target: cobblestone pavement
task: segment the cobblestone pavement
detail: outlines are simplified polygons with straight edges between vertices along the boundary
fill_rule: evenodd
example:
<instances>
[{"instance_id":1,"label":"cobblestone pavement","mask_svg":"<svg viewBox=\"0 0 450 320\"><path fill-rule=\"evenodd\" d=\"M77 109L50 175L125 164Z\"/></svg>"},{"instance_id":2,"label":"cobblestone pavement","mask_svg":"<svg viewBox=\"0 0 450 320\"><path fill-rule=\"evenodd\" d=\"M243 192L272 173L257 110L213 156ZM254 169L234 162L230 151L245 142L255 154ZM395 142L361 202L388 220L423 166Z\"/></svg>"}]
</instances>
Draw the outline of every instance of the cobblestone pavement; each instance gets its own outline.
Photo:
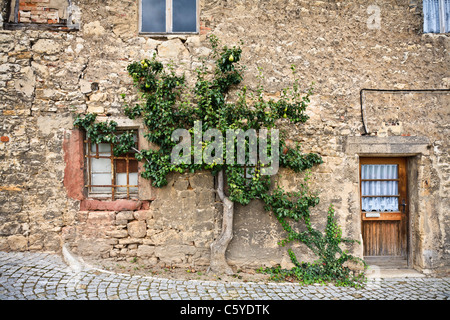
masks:
<instances>
[{"instance_id":1,"label":"cobblestone pavement","mask_svg":"<svg viewBox=\"0 0 450 320\"><path fill-rule=\"evenodd\" d=\"M81 267L71 263L66 264L64 259L59 255L43 253L10 253L0 252L0 300L281 300L291 300L295 299L308 300L450 300L450 278L435 278L431 277L413 278L401 278L371 279L363 289L316 285L305 286L289 283L246 283L242 282L224 283L211 281L189 280L173 280L114 273Z\"/></svg>"}]
</instances>

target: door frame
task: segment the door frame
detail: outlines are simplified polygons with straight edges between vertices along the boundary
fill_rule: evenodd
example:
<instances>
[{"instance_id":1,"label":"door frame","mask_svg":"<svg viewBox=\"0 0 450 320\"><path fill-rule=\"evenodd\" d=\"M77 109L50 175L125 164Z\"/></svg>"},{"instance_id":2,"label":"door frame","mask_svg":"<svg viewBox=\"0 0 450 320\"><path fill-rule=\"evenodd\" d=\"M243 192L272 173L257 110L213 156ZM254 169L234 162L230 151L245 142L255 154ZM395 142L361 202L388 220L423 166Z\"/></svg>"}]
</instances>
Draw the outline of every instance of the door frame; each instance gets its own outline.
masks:
<instances>
[{"instance_id":1,"label":"door frame","mask_svg":"<svg viewBox=\"0 0 450 320\"><path fill-rule=\"evenodd\" d=\"M408 190L408 158L406 157L395 156L391 157L373 155L371 156L360 156L358 165L359 169L359 198L360 204L361 234L363 240L364 238L364 225L366 221L400 221L398 226L401 238L399 241L400 249L404 260L406 260L406 264L409 265L410 251L410 223L409 204L410 202ZM365 164L399 164L398 180L399 194L399 211L395 212L381 212L379 217L365 217L365 212L362 211L362 198L361 167ZM374 256L382 259L397 258L400 256L390 255ZM363 256L364 256L366 243L365 245L364 240L362 244ZM405 206L401 206L404 199Z\"/></svg>"}]
</instances>

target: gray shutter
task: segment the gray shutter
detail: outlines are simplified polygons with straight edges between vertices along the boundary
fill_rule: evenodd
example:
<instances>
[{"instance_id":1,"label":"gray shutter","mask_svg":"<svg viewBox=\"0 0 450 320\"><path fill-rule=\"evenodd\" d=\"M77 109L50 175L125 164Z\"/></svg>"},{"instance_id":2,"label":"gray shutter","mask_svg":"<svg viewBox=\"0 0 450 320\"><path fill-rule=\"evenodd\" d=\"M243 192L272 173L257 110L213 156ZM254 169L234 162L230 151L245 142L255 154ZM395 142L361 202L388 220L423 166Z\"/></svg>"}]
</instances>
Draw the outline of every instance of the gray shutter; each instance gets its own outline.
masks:
<instances>
[{"instance_id":1,"label":"gray shutter","mask_svg":"<svg viewBox=\"0 0 450 320\"><path fill-rule=\"evenodd\" d=\"M444 0L444 19L445 31L446 33L450 32L450 0Z\"/></svg>"},{"instance_id":2,"label":"gray shutter","mask_svg":"<svg viewBox=\"0 0 450 320\"><path fill-rule=\"evenodd\" d=\"M439 0L423 0L423 4L424 26L424 33L438 33L440 32L439 9ZM446 0L446 3L450 1Z\"/></svg>"}]
</instances>

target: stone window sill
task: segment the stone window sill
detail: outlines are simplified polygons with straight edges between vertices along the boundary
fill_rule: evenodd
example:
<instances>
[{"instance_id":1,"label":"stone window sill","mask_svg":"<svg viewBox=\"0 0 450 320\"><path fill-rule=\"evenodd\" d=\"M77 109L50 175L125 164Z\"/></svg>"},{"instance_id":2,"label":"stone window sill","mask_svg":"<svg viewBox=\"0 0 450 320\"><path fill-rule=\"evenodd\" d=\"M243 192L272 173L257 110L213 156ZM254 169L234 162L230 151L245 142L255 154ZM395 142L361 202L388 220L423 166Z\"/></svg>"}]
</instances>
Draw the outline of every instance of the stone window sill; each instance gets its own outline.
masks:
<instances>
[{"instance_id":1,"label":"stone window sill","mask_svg":"<svg viewBox=\"0 0 450 320\"><path fill-rule=\"evenodd\" d=\"M93 199L83 199L80 203L80 211L130 211L145 210L149 208L149 201L141 200L133 200L121 199L112 201Z\"/></svg>"}]
</instances>

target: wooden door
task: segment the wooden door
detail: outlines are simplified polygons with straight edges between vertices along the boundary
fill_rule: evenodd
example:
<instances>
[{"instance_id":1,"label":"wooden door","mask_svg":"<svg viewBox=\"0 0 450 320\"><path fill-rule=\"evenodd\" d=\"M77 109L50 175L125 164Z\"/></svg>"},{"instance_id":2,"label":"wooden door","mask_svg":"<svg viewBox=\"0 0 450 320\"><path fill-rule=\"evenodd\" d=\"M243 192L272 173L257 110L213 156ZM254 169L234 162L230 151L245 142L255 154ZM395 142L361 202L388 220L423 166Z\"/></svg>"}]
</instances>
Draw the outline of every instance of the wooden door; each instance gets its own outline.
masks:
<instances>
[{"instance_id":1,"label":"wooden door","mask_svg":"<svg viewBox=\"0 0 450 320\"><path fill-rule=\"evenodd\" d=\"M407 238L408 214L406 160L405 158L360 158L360 191L361 213L362 228L364 252L364 256L386 256L407 258Z\"/></svg>"}]
</instances>

